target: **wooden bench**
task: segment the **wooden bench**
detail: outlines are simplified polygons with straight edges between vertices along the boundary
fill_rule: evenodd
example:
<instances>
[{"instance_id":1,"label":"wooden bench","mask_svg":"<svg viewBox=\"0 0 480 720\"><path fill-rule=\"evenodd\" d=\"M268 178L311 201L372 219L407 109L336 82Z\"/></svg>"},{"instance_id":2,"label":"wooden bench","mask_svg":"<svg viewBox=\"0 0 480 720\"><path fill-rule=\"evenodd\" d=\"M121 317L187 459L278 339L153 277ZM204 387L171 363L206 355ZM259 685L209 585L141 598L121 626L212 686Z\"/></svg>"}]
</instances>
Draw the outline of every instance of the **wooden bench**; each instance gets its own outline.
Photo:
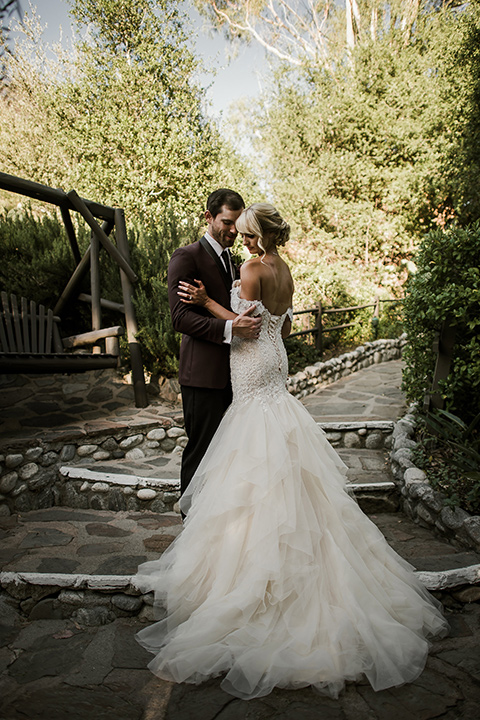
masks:
<instances>
[{"instance_id":1,"label":"wooden bench","mask_svg":"<svg viewBox=\"0 0 480 720\"><path fill-rule=\"evenodd\" d=\"M123 335L124 329L120 326L97 330L61 339L59 328L60 318L53 315L53 311L22 297L19 305L15 294L8 296L6 292L1 292L0 325L0 373L71 373L106 368L118 367L119 361L119 336ZM93 347L90 352L78 351L78 348ZM98 343L105 341L105 353ZM74 352L66 352L69 348Z\"/></svg>"}]
</instances>

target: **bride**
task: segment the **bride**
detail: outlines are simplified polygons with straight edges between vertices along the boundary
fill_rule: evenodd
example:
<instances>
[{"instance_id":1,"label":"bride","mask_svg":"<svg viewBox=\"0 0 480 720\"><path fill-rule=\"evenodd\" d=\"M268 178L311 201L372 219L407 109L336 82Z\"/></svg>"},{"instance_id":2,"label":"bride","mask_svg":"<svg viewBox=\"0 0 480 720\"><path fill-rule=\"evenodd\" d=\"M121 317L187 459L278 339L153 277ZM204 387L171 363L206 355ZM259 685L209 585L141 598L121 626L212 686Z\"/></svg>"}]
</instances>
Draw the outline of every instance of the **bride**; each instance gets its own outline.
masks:
<instances>
[{"instance_id":1,"label":"bride","mask_svg":"<svg viewBox=\"0 0 480 720\"><path fill-rule=\"evenodd\" d=\"M346 489L346 467L304 407L286 391L287 359L282 339L291 329L293 284L289 268L277 252L289 238L289 227L272 205L258 203L246 209L235 224L253 258L244 264L231 292L231 312L211 301L201 284L182 283L179 293L184 302L204 305L216 318L229 319L255 304L254 314L261 315L262 323L259 340L233 339L231 353L233 399L181 503L182 512L188 512L183 531L159 560L142 564L134 581L143 592L154 591L156 607L166 607L166 618L138 632L137 640L155 656L148 667L157 675L169 681L197 683L222 674L222 689L242 699L267 695L274 687L297 688L311 685L335 698L346 682L366 676L375 691L413 681L423 671L429 646L425 636L445 633L447 626L438 604L416 580L412 567L391 549L377 527L365 516Z\"/></svg>"}]
</instances>

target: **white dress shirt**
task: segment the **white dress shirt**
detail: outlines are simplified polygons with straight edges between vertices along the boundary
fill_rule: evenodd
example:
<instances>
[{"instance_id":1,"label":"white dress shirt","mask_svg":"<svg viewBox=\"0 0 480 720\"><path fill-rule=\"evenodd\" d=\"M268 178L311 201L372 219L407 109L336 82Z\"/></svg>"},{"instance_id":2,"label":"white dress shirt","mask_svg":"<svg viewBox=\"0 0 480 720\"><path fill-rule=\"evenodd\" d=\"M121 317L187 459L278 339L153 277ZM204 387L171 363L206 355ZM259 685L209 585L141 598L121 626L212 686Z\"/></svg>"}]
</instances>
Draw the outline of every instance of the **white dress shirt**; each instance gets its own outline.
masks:
<instances>
[{"instance_id":1,"label":"white dress shirt","mask_svg":"<svg viewBox=\"0 0 480 720\"><path fill-rule=\"evenodd\" d=\"M205 237L211 246L219 257L224 266L223 258L221 258L221 254L224 249L208 232L205 232ZM224 337L223 342L227 344L231 344L232 338L232 330L233 320L226 320L225 324L224 333ZM234 277L233 268L230 261L230 268L225 268L232 278Z\"/></svg>"}]
</instances>

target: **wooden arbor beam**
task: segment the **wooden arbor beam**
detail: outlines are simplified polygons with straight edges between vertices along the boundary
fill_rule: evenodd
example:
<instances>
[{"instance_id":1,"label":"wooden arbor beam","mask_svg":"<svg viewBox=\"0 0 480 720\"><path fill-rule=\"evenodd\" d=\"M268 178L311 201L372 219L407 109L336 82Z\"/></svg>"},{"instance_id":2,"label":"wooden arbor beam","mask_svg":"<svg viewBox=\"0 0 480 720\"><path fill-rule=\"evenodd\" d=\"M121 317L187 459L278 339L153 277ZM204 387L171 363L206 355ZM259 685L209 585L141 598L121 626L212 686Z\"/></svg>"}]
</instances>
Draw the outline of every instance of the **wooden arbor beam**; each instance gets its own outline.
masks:
<instances>
[{"instance_id":1,"label":"wooden arbor beam","mask_svg":"<svg viewBox=\"0 0 480 720\"><path fill-rule=\"evenodd\" d=\"M68 196L75 208L84 218L106 250L125 273L132 284L138 280L136 275L125 258L113 244L99 225L85 203L75 190L68 192Z\"/></svg>"},{"instance_id":2,"label":"wooden arbor beam","mask_svg":"<svg viewBox=\"0 0 480 720\"><path fill-rule=\"evenodd\" d=\"M13 176L6 173L0 172L0 189L2 189L56 205L60 207L64 206L72 210L76 209L66 193L60 189L55 189L38 183ZM114 208L85 199L81 199L85 204L92 215L103 220L110 220L112 223L114 219Z\"/></svg>"},{"instance_id":3,"label":"wooden arbor beam","mask_svg":"<svg viewBox=\"0 0 480 720\"><path fill-rule=\"evenodd\" d=\"M132 369L132 375L135 397L135 403L137 407L147 407L148 403L140 345L136 337L138 332L138 328L132 295L133 295L133 288L130 279L126 273L121 269L120 273L122 286L123 298L123 302L125 309L125 316ZM115 233L118 246L123 256L129 260L129 250L126 229L124 213L123 209L115 209Z\"/></svg>"},{"instance_id":4,"label":"wooden arbor beam","mask_svg":"<svg viewBox=\"0 0 480 720\"><path fill-rule=\"evenodd\" d=\"M81 260L78 264L56 304L54 308L54 314L60 314L66 304L74 294L90 267L91 261L91 247L89 246ZM102 225L102 230L107 234L110 232L113 226L113 222L105 221Z\"/></svg>"},{"instance_id":5,"label":"wooden arbor beam","mask_svg":"<svg viewBox=\"0 0 480 720\"><path fill-rule=\"evenodd\" d=\"M60 209L62 217L67 235L71 247L75 262L78 266L81 260L81 257L75 232L69 210L65 205L61 205Z\"/></svg>"}]
</instances>

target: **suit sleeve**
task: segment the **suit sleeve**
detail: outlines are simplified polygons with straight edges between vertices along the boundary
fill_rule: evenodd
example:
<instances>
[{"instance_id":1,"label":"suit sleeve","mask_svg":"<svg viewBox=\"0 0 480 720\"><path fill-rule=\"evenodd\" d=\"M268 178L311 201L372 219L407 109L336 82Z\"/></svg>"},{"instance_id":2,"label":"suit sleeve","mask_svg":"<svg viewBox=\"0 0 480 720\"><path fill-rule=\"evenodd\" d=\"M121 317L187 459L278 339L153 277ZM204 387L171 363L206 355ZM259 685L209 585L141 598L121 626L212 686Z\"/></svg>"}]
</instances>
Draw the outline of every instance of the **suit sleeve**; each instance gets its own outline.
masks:
<instances>
[{"instance_id":1,"label":"suit sleeve","mask_svg":"<svg viewBox=\"0 0 480 720\"><path fill-rule=\"evenodd\" d=\"M194 279L203 279L194 258L187 248L179 248L173 254L169 264L168 273L168 288L169 302L173 325L175 330L196 339L223 344L224 338L225 320L214 318L203 307L189 305L182 302L177 294L180 279L193 284Z\"/></svg>"}]
</instances>

